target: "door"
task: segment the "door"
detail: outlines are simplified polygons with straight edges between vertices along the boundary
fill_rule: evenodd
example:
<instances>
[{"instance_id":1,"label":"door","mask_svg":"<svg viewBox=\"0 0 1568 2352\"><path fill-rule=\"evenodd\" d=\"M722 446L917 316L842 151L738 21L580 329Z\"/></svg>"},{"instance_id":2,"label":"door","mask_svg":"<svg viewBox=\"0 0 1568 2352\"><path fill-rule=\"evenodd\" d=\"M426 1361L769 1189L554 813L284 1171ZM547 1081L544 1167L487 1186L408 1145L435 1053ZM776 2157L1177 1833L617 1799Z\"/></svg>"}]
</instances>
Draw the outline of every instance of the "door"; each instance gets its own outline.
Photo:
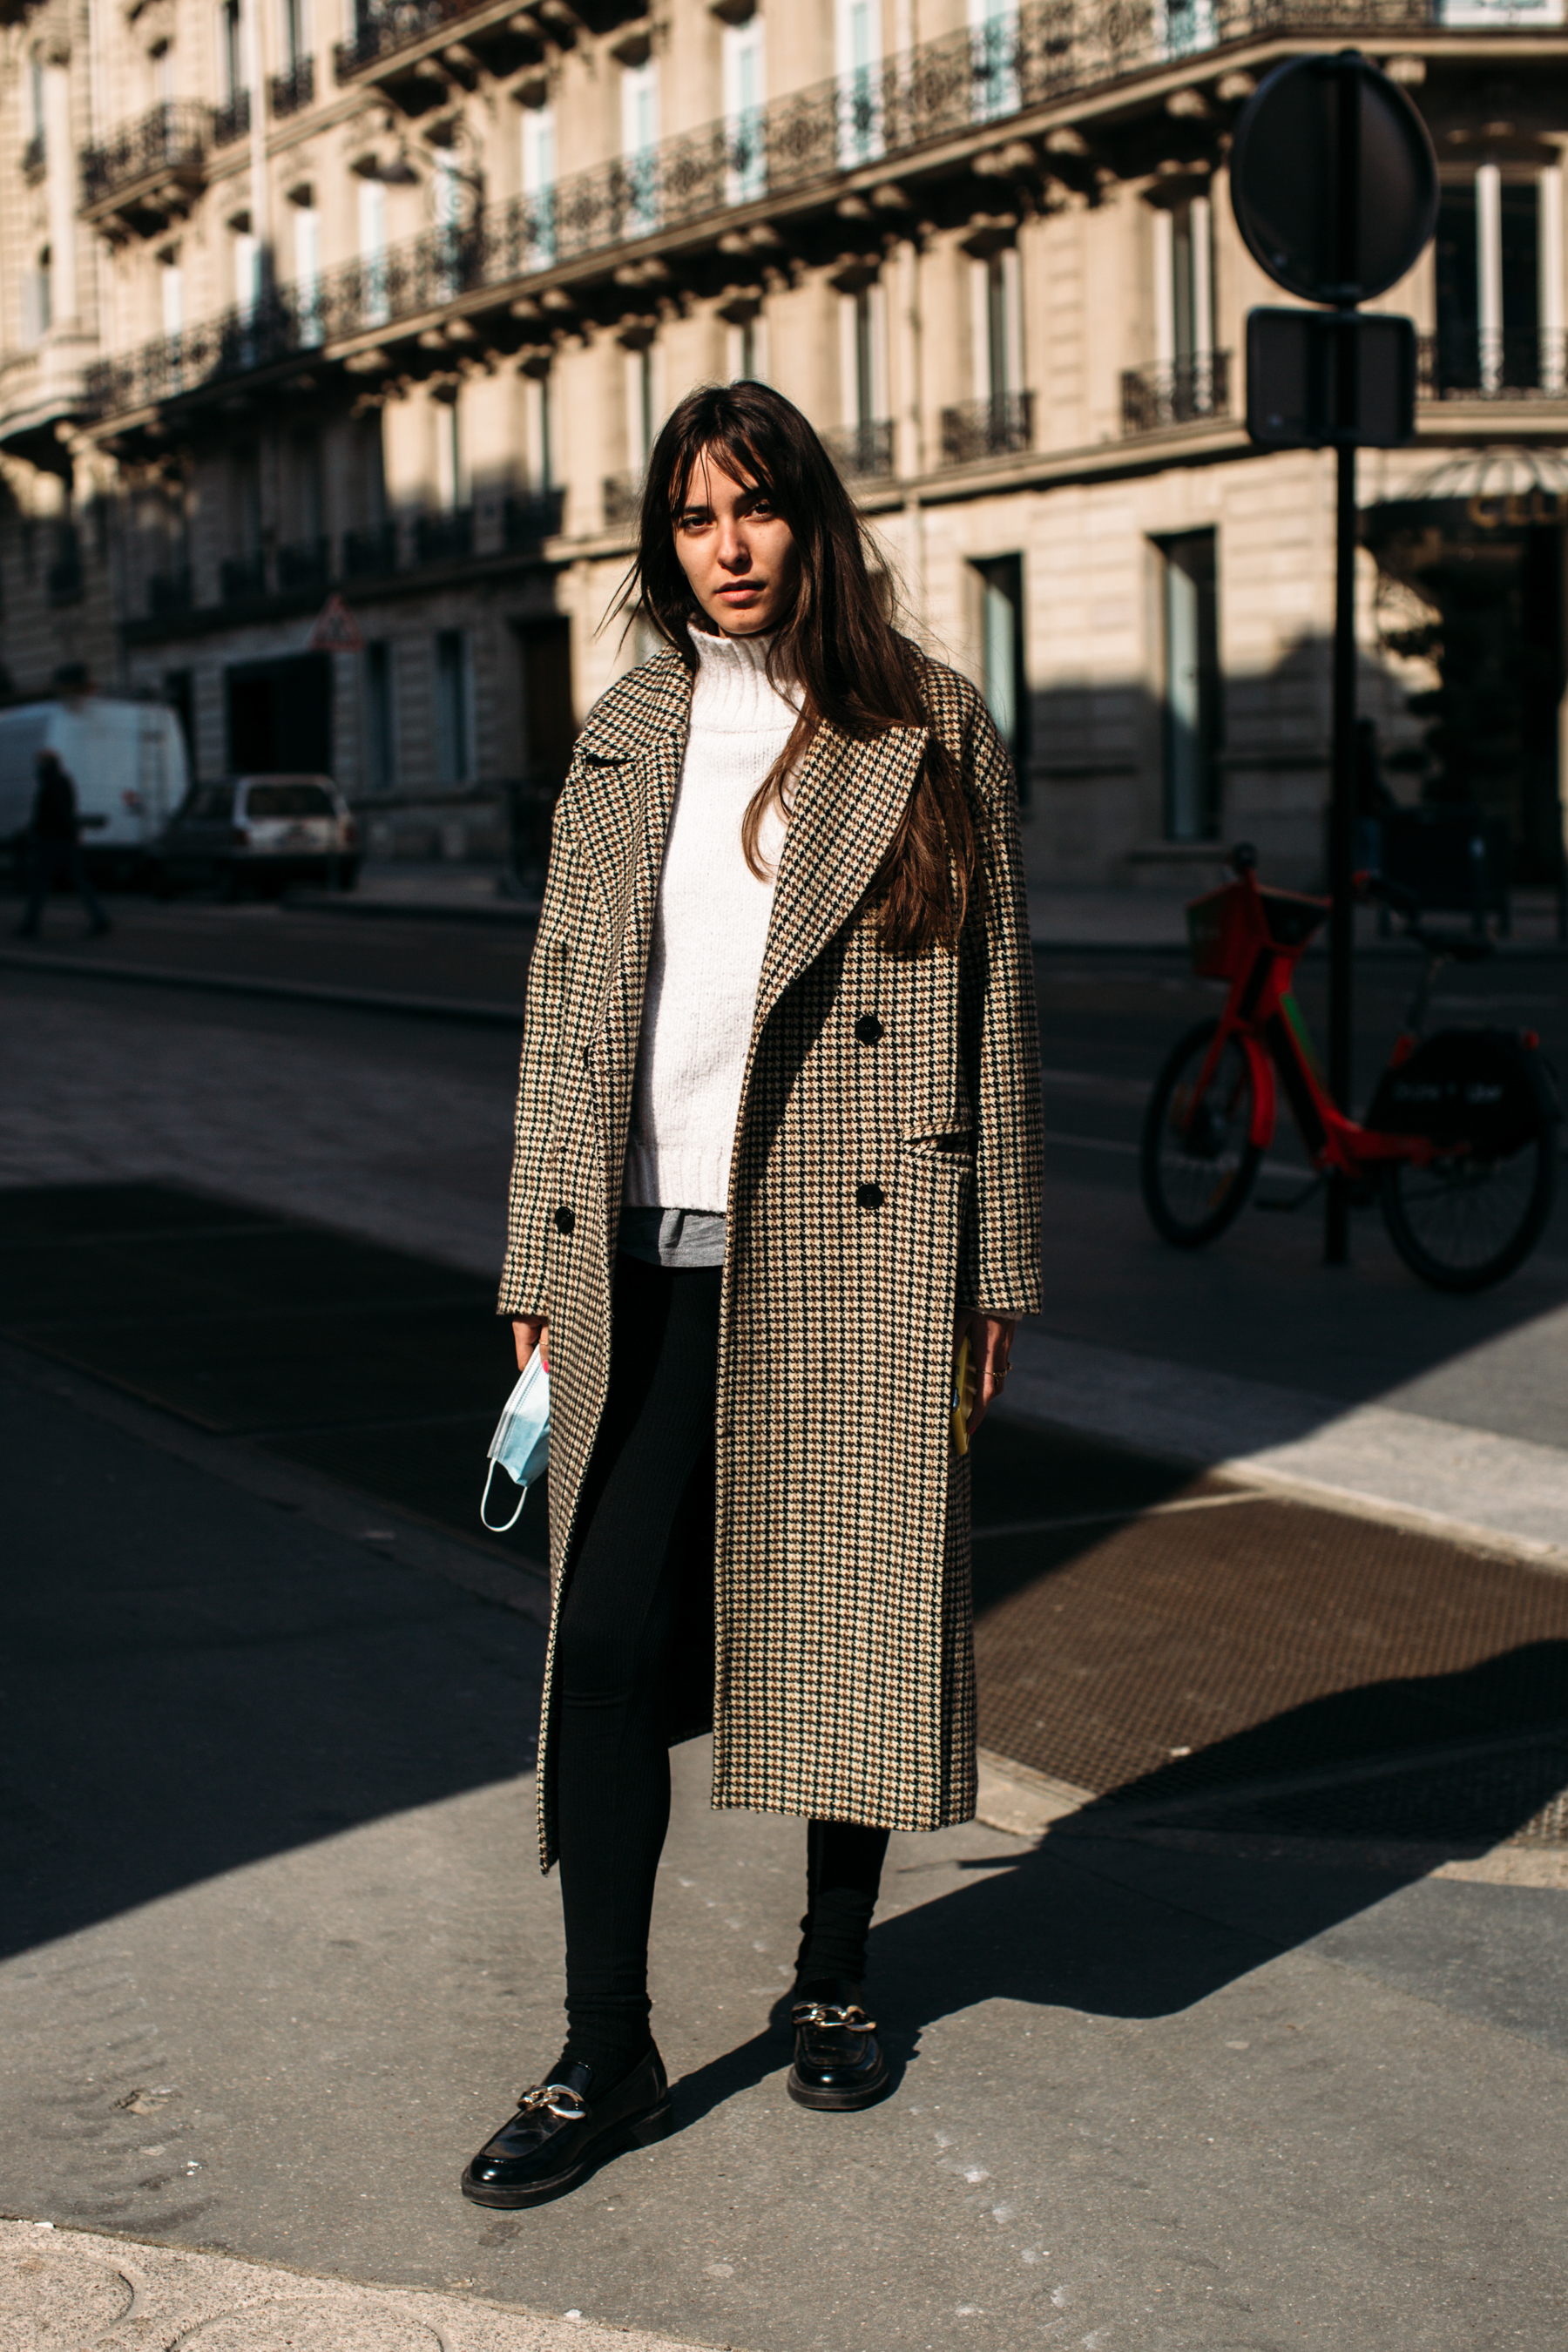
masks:
<instances>
[{"instance_id":1,"label":"door","mask_svg":"<svg viewBox=\"0 0 1568 2352\"><path fill-rule=\"evenodd\" d=\"M229 772L236 775L282 772L331 774L332 771L332 656L322 652L230 666L226 674Z\"/></svg>"}]
</instances>

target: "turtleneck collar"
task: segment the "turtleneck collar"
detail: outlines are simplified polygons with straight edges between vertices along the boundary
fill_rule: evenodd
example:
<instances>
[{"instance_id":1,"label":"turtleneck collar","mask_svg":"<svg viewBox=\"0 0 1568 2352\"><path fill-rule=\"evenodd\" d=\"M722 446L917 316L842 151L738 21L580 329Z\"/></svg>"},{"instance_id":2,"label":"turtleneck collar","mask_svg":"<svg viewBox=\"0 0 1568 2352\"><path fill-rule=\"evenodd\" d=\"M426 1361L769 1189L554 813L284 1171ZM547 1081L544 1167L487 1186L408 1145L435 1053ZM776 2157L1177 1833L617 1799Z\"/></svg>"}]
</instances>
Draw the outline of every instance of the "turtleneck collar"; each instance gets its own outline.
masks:
<instances>
[{"instance_id":1,"label":"turtleneck collar","mask_svg":"<svg viewBox=\"0 0 1568 2352\"><path fill-rule=\"evenodd\" d=\"M769 653L777 642L776 634L730 636L690 626L689 633L698 656L699 669L694 687L693 723L723 732L750 731L758 728L792 727L799 706L799 692L787 678L776 684L768 675Z\"/></svg>"}]
</instances>

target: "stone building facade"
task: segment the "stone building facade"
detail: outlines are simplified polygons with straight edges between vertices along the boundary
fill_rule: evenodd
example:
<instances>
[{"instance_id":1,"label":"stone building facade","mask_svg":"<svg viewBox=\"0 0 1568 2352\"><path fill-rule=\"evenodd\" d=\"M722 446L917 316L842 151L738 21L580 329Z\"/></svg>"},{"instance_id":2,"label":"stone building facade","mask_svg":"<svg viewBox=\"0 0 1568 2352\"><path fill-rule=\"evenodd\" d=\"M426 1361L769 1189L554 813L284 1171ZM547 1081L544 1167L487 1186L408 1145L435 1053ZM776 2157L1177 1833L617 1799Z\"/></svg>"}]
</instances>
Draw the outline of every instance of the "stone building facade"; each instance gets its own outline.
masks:
<instances>
[{"instance_id":1,"label":"stone building facade","mask_svg":"<svg viewBox=\"0 0 1568 2352\"><path fill-rule=\"evenodd\" d=\"M103 689L166 697L183 712L202 778L253 768L329 768L370 817L372 845L462 857L510 843L526 867L582 714L640 642L606 614L626 566L640 467L662 415L693 382L751 373L777 383L829 435L925 639L980 679L1016 750L1031 875L1043 883L1175 878L1245 832L1282 877L1319 870L1327 775L1332 458L1252 451L1242 425L1245 314L1277 296L1235 233L1226 176L1237 112L1284 57L1355 43L1383 61L1426 113L1444 177L1438 238L1386 307L1413 314L1422 335L1418 446L1362 459L1363 688L1396 792L1481 801L1510 827L1521 875L1554 856L1563 634L1568 350L1562 153L1568 138L1568 28L1552 0L0 0L0 681L26 697L79 662ZM363 646L312 652L312 623L337 590Z\"/></svg>"}]
</instances>

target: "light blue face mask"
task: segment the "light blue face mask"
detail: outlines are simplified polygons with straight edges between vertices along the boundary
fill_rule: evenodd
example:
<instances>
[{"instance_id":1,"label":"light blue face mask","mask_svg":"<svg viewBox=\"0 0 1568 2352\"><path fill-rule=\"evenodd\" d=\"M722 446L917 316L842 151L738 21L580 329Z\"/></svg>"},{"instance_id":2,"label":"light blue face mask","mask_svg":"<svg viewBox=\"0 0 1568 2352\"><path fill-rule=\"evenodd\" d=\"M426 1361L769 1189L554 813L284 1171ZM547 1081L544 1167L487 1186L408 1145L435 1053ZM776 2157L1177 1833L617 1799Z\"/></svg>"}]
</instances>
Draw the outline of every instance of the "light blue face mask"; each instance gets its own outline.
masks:
<instances>
[{"instance_id":1,"label":"light blue face mask","mask_svg":"<svg viewBox=\"0 0 1568 2352\"><path fill-rule=\"evenodd\" d=\"M488 1450L489 1466L481 1500L481 1522L491 1532L507 1532L515 1525L525 1502L528 1486L546 1471L549 1455L550 1388L541 1349L536 1349L510 1392ZM487 1508L491 1482L498 1465L520 1489L519 1500L510 1518L499 1528L488 1520Z\"/></svg>"}]
</instances>

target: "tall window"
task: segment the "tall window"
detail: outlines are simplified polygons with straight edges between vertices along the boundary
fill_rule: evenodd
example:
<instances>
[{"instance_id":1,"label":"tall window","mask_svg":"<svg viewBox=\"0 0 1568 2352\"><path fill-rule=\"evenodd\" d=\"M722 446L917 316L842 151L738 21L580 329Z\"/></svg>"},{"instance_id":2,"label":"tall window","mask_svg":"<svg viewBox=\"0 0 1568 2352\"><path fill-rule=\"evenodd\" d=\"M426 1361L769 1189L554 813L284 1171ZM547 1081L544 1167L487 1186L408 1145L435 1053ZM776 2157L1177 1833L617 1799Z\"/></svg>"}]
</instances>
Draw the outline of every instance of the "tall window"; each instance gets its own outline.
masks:
<instances>
[{"instance_id":1,"label":"tall window","mask_svg":"<svg viewBox=\"0 0 1568 2352\"><path fill-rule=\"evenodd\" d=\"M1218 654L1215 533L1210 530L1173 536L1157 543L1161 565L1163 627L1164 837L1175 843L1215 838L1221 817L1218 763L1221 711Z\"/></svg>"},{"instance_id":2,"label":"tall window","mask_svg":"<svg viewBox=\"0 0 1568 2352\"><path fill-rule=\"evenodd\" d=\"M1020 104L1018 71L1018 0L969 0L974 116L981 121L989 120L1016 111Z\"/></svg>"},{"instance_id":3,"label":"tall window","mask_svg":"<svg viewBox=\"0 0 1568 2352\"><path fill-rule=\"evenodd\" d=\"M557 486L558 460L553 378L548 370L526 379L526 430L530 482L532 488L542 495Z\"/></svg>"},{"instance_id":4,"label":"tall window","mask_svg":"<svg viewBox=\"0 0 1568 2352\"><path fill-rule=\"evenodd\" d=\"M384 323L390 313L385 258L386 246L385 184L376 179L362 179L359 190L359 247L361 266L361 323L369 327Z\"/></svg>"},{"instance_id":5,"label":"tall window","mask_svg":"<svg viewBox=\"0 0 1568 2352\"><path fill-rule=\"evenodd\" d=\"M626 353L626 438L629 470L639 478L647 463L659 419L657 388L658 363L655 345L650 342Z\"/></svg>"},{"instance_id":6,"label":"tall window","mask_svg":"<svg viewBox=\"0 0 1568 2352\"><path fill-rule=\"evenodd\" d=\"M840 296L840 370L843 423L857 434L862 445L868 444L878 421L887 415L885 299L882 285L874 282ZM858 452L860 464L868 467L873 461L863 446Z\"/></svg>"},{"instance_id":7,"label":"tall window","mask_svg":"<svg viewBox=\"0 0 1568 2352\"><path fill-rule=\"evenodd\" d=\"M1160 370L1169 374L1171 414L1175 422L1211 412L1215 404L1212 209L1208 197L1195 195L1153 213L1155 358Z\"/></svg>"},{"instance_id":8,"label":"tall window","mask_svg":"<svg viewBox=\"0 0 1568 2352\"><path fill-rule=\"evenodd\" d=\"M254 312L259 299L260 247L258 237L247 227L233 232L234 296L236 306L243 316Z\"/></svg>"},{"instance_id":9,"label":"tall window","mask_svg":"<svg viewBox=\"0 0 1568 2352\"><path fill-rule=\"evenodd\" d=\"M838 85L837 100L837 145L840 166L847 167L874 159L882 152L885 139L881 80L880 0L837 0L836 40Z\"/></svg>"},{"instance_id":10,"label":"tall window","mask_svg":"<svg viewBox=\"0 0 1568 2352\"><path fill-rule=\"evenodd\" d=\"M324 330L321 288L321 215L313 202L295 205L293 220L293 257L296 295L301 344L310 348L323 341Z\"/></svg>"},{"instance_id":11,"label":"tall window","mask_svg":"<svg viewBox=\"0 0 1568 2352\"><path fill-rule=\"evenodd\" d=\"M1186 56L1213 47L1216 37L1215 0L1156 0L1156 27L1160 48L1166 57Z\"/></svg>"},{"instance_id":12,"label":"tall window","mask_svg":"<svg viewBox=\"0 0 1568 2352\"><path fill-rule=\"evenodd\" d=\"M219 35L220 66L226 100L232 101L241 95L247 86L244 58L241 0L222 0Z\"/></svg>"},{"instance_id":13,"label":"tall window","mask_svg":"<svg viewBox=\"0 0 1568 2352\"><path fill-rule=\"evenodd\" d=\"M1505 175L1499 164L1488 162L1464 179L1442 187L1436 240L1437 361L1442 388L1493 394L1562 387L1563 368L1563 188L1560 169Z\"/></svg>"},{"instance_id":14,"label":"tall window","mask_svg":"<svg viewBox=\"0 0 1568 2352\"><path fill-rule=\"evenodd\" d=\"M464 475L460 410L456 397L433 403L436 440L436 470L437 504L444 512L449 512L464 504Z\"/></svg>"},{"instance_id":15,"label":"tall window","mask_svg":"<svg viewBox=\"0 0 1568 2352\"><path fill-rule=\"evenodd\" d=\"M542 106L523 109L521 120L521 190L529 225L526 233L529 267L548 268L556 256L555 188L557 177L556 121L553 108Z\"/></svg>"},{"instance_id":16,"label":"tall window","mask_svg":"<svg viewBox=\"0 0 1568 2352\"><path fill-rule=\"evenodd\" d=\"M1022 389L1022 327L1020 275L1016 249L1010 246L972 263L973 333L976 394L1000 414L1005 413L1009 397Z\"/></svg>"},{"instance_id":17,"label":"tall window","mask_svg":"<svg viewBox=\"0 0 1568 2352\"><path fill-rule=\"evenodd\" d=\"M177 249L170 249L159 257L160 315L163 333L171 338L180 335L184 323L184 289L183 273Z\"/></svg>"},{"instance_id":18,"label":"tall window","mask_svg":"<svg viewBox=\"0 0 1568 2352\"><path fill-rule=\"evenodd\" d=\"M658 87L657 60L650 57L636 67L623 67L621 76L622 152L626 184L626 233L634 236L648 233L658 226L657 144L658 134Z\"/></svg>"},{"instance_id":19,"label":"tall window","mask_svg":"<svg viewBox=\"0 0 1568 2352\"><path fill-rule=\"evenodd\" d=\"M727 331L727 372L731 380L768 381L767 323L760 310L729 325Z\"/></svg>"},{"instance_id":20,"label":"tall window","mask_svg":"<svg viewBox=\"0 0 1568 2352\"><path fill-rule=\"evenodd\" d=\"M721 44L727 154L727 196L731 203L746 202L763 194L766 185L764 40L763 18L759 14L742 26L726 26Z\"/></svg>"},{"instance_id":21,"label":"tall window","mask_svg":"<svg viewBox=\"0 0 1568 2352\"><path fill-rule=\"evenodd\" d=\"M325 506L323 457L321 436L318 432L310 431L295 436L291 448L295 520L300 539L304 541L319 541L325 534Z\"/></svg>"},{"instance_id":22,"label":"tall window","mask_svg":"<svg viewBox=\"0 0 1568 2352\"><path fill-rule=\"evenodd\" d=\"M370 793L384 793L392 790L395 780L392 646L390 641L382 638L365 645L363 662L364 782Z\"/></svg>"},{"instance_id":23,"label":"tall window","mask_svg":"<svg viewBox=\"0 0 1568 2352\"><path fill-rule=\"evenodd\" d=\"M309 37L305 16L305 0L280 0L281 42L285 70L292 72L309 52Z\"/></svg>"},{"instance_id":24,"label":"tall window","mask_svg":"<svg viewBox=\"0 0 1568 2352\"><path fill-rule=\"evenodd\" d=\"M439 252L439 272L447 299L461 290L462 274L461 234L463 226L464 191L457 151L449 146L435 149L432 195Z\"/></svg>"},{"instance_id":25,"label":"tall window","mask_svg":"<svg viewBox=\"0 0 1568 2352\"><path fill-rule=\"evenodd\" d=\"M983 560L973 566L979 583L983 688L988 709L1012 756L1020 801L1027 799L1026 742L1027 699L1025 677L1022 557L1015 554Z\"/></svg>"},{"instance_id":26,"label":"tall window","mask_svg":"<svg viewBox=\"0 0 1568 2352\"><path fill-rule=\"evenodd\" d=\"M38 249L31 270L27 272L23 283L23 336L26 342L36 342L49 332L53 320L53 278L51 248L46 245Z\"/></svg>"},{"instance_id":27,"label":"tall window","mask_svg":"<svg viewBox=\"0 0 1568 2352\"><path fill-rule=\"evenodd\" d=\"M243 557L255 557L261 547L262 514L259 450L254 443L245 443L234 449L232 463L232 528L235 551Z\"/></svg>"},{"instance_id":28,"label":"tall window","mask_svg":"<svg viewBox=\"0 0 1568 2352\"><path fill-rule=\"evenodd\" d=\"M41 148L46 136L46 68L42 56L35 50L28 62L27 79L29 138Z\"/></svg>"},{"instance_id":29,"label":"tall window","mask_svg":"<svg viewBox=\"0 0 1568 2352\"><path fill-rule=\"evenodd\" d=\"M454 788L469 781L469 705L467 635L462 630L439 631L436 640L436 708L437 772L440 784Z\"/></svg>"}]
</instances>

